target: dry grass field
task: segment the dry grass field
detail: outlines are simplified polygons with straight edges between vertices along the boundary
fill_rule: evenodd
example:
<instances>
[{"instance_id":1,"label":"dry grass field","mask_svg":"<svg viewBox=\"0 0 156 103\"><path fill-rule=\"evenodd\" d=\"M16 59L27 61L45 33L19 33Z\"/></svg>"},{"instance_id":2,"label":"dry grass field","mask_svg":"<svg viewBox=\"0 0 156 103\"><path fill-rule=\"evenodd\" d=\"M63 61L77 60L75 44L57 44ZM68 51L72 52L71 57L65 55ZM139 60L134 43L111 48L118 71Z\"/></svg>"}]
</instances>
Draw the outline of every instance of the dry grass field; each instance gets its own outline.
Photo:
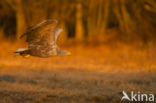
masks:
<instances>
[{"instance_id":1,"label":"dry grass field","mask_svg":"<svg viewBox=\"0 0 156 103\"><path fill-rule=\"evenodd\" d=\"M71 56L62 57L40 58L32 57L28 58L18 57L14 57L12 52L16 49L13 45L9 48L5 48L9 45L4 43L1 47L0 66L0 103L120 103L122 95L121 91L125 90L126 92L135 91L139 91L143 93L151 93L156 94L156 60L155 47L149 48L139 48L131 46L112 46L114 47L106 46L83 46L63 47L72 52Z\"/></svg>"}]
</instances>

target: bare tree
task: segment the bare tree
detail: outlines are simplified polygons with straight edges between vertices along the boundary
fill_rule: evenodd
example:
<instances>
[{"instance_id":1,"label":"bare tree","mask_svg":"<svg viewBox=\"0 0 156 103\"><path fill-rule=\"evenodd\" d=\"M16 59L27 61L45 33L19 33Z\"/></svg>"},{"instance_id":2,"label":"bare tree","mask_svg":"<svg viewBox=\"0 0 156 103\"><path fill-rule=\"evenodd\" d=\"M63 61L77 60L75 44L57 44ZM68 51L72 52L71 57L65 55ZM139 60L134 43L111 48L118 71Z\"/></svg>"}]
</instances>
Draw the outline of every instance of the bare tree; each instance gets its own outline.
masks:
<instances>
[{"instance_id":1,"label":"bare tree","mask_svg":"<svg viewBox=\"0 0 156 103\"><path fill-rule=\"evenodd\" d=\"M76 34L76 39L79 41L83 40L84 36L83 32L84 33L83 27L82 16L82 5L79 3L77 3L76 6L76 32L75 36Z\"/></svg>"}]
</instances>

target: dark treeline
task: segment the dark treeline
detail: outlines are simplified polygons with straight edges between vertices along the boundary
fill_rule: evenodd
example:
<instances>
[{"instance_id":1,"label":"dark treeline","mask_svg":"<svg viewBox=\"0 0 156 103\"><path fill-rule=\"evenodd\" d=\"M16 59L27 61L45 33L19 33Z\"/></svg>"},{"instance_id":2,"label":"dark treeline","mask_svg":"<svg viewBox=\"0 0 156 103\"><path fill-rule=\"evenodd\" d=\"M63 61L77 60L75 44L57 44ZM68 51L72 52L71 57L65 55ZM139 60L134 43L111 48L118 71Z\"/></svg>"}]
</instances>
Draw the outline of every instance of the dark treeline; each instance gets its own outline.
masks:
<instances>
[{"instance_id":1,"label":"dark treeline","mask_svg":"<svg viewBox=\"0 0 156 103\"><path fill-rule=\"evenodd\" d=\"M140 40L147 42L151 40L155 40L156 36L156 0L0 0L0 35L14 39L18 38L25 30L31 26L35 25L37 23L43 21L41 20L56 18L59 22L58 26L64 29L63 35L65 40L67 38L72 38L78 41L88 40L93 41L102 41L109 40L109 38L118 39L125 41Z\"/></svg>"}]
</instances>

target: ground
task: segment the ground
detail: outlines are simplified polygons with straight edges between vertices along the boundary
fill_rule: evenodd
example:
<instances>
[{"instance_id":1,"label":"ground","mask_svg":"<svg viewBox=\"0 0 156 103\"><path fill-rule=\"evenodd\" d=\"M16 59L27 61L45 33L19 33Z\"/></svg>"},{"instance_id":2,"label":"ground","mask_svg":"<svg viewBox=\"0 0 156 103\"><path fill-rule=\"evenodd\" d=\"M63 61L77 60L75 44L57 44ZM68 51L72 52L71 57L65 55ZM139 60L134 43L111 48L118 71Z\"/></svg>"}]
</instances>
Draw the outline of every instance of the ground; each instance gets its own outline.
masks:
<instances>
[{"instance_id":1,"label":"ground","mask_svg":"<svg viewBox=\"0 0 156 103\"><path fill-rule=\"evenodd\" d=\"M72 52L72 56L60 57L43 58L29 57L31 58L16 57L12 56L12 53L8 53L8 55L1 54L0 63L0 103L121 103L126 103L127 101L121 101L122 93L123 90L129 93L131 91L145 93L151 93L156 94L156 60L155 55L153 49L148 49L131 47L127 47L121 48L122 47L98 46L79 46L75 47L64 48Z\"/></svg>"}]
</instances>

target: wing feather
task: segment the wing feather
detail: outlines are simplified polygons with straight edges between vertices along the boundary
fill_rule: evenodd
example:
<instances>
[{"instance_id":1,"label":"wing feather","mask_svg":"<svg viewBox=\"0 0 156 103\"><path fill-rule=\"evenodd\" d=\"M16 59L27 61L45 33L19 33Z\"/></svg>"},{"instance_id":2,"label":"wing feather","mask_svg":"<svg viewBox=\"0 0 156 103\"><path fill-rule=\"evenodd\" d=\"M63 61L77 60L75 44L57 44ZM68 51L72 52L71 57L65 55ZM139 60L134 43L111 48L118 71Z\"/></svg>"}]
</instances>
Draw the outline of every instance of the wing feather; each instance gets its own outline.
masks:
<instances>
[{"instance_id":1,"label":"wing feather","mask_svg":"<svg viewBox=\"0 0 156 103\"><path fill-rule=\"evenodd\" d=\"M54 39L56 44L56 42L58 37L61 31L62 33L63 29L55 29L54 34Z\"/></svg>"},{"instance_id":2,"label":"wing feather","mask_svg":"<svg viewBox=\"0 0 156 103\"><path fill-rule=\"evenodd\" d=\"M32 27L23 34L22 34L20 38L24 37L26 34L27 38L26 40L29 44L29 42L36 41L38 39L43 39L44 38L45 39L49 37L54 31L57 24L57 20L53 19L51 20L46 20L40 23L35 25L35 26Z\"/></svg>"},{"instance_id":3,"label":"wing feather","mask_svg":"<svg viewBox=\"0 0 156 103\"><path fill-rule=\"evenodd\" d=\"M45 46L45 44L50 45L55 43L52 42L55 42L55 36L54 31L56 27L57 23L57 20L53 19L51 20L46 20L32 27L26 32L22 35L21 35L20 39L21 38L26 35L27 36L26 41L28 44L28 48L29 46L31 50L32 45L34 46L36 45Z\"/></svg>"}]
</instances>

